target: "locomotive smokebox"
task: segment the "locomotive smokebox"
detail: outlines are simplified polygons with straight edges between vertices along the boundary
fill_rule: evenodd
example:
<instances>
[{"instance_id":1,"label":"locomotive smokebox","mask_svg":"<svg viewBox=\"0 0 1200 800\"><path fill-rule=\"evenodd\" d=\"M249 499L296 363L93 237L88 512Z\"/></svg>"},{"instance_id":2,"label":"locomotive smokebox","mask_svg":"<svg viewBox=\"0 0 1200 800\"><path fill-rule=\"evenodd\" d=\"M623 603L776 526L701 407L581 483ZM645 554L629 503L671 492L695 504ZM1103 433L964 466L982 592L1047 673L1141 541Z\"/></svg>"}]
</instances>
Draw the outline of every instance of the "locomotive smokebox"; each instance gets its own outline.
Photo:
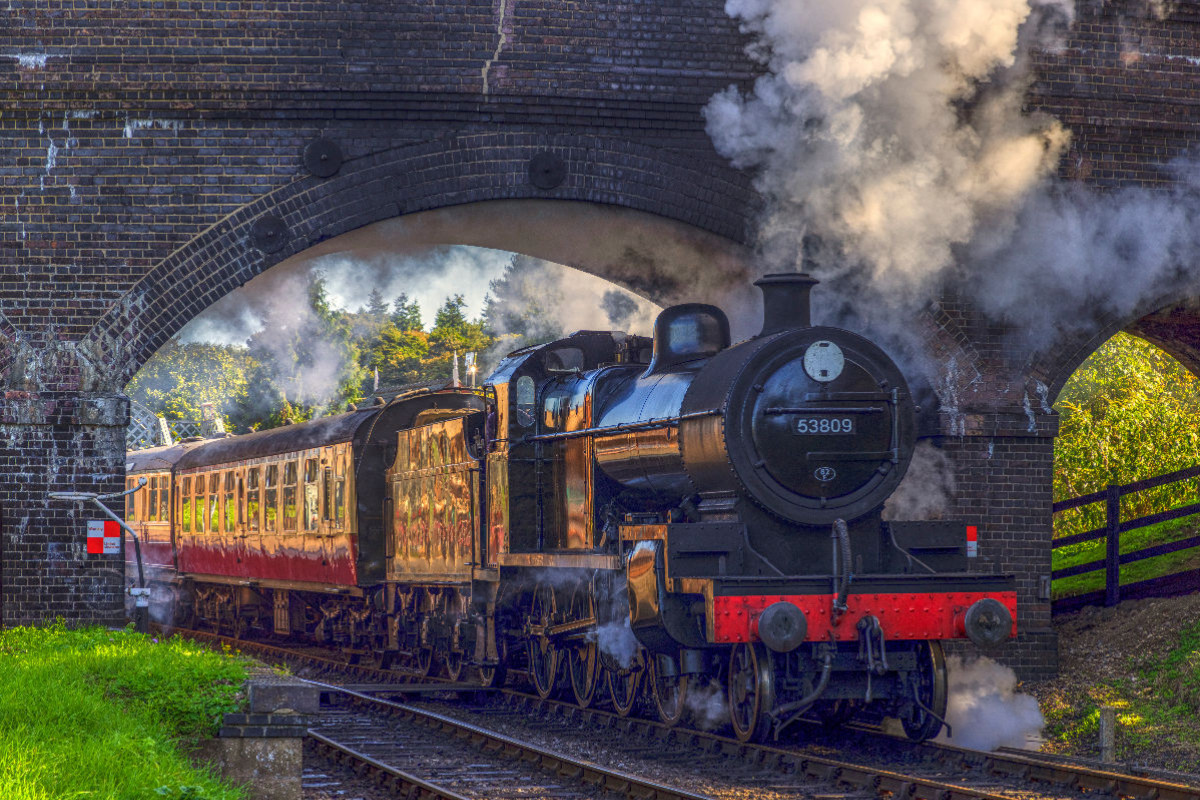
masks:
<instances>
[{"instance_id":1,"label":"locomotive smokebox","mask_svg":"<svg viewBox=\"0 0 1200 800\"><path fill-rule=\"evenodd\" d=\"M758 336L763 337L785 330L811 327L810 306L810 291L819 281L804 273L778 273L766 275L754 283L763 291L764 309L763 327Z\"/></svg>"}]
</instances>

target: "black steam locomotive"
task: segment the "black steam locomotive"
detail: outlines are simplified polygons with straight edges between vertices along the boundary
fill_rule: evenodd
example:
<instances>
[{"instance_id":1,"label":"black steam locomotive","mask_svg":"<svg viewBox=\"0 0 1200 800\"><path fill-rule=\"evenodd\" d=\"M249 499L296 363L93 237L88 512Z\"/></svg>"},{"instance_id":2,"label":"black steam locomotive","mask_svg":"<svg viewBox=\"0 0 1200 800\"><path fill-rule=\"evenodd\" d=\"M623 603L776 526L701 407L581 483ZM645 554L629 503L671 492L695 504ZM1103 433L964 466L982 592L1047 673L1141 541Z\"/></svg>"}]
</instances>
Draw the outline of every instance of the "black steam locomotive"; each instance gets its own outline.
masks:
<instances>
[{"instance_id":1,"label":"black steam locomotive","mask_svg":"<svg viewBox=\"0 0 1200 800\"><path fill-rule=\"evenodd\" d=\"M501 682L509 668L524 668L538 693L569 692L583 706L606 698L620 715L632 713L644 701L664 723L678 723L688 715L688 693L723 686L731 729L743 740L763 738L806 713L841 722L867 706L897 717L914 740L936 736L946 709L947 683L941 640L963 638L994 646L1016 632L1013 578L968 571L968 528L956 522L883 522L880 511L905 474L915 443L914 405L902 374L878 346L846 330L809 325L810 277L792 274L763 277L765 320L759 335L731 346L727 317L715 306L688 303L663 310L651 338L589 331L511 353L478 392L453 387L404 393L381 406L289 428L133 456L128 479L149 475L160 494L128 509L135 523L169 530L170 546L150 572L182 616L243 632L250 628L325 641L427 672L439 666L455 680L470 666L484 684Z\"/></svg>"}]
</instances>

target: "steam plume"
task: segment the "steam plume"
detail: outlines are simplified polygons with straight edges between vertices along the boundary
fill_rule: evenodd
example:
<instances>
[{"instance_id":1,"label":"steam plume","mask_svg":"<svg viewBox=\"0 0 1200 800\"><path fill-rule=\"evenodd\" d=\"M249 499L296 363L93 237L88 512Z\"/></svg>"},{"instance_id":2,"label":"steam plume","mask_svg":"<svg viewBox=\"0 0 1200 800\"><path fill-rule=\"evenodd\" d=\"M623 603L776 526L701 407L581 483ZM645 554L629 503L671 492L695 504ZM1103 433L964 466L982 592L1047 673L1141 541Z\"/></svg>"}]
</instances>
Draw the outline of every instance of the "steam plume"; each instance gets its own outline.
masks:
<instances>
[{"instance_id":1,"label":"steam plume","mask_svg":"<svg viewBox=\"0 0 1200 800\"><path fill-rule=\"evenodd\" d=\"M1019 114L1024 85L1015 70L1019 31L1034 9L1024 0L852 0L842 3L794 3L783 0L728 0L726 10L757 38L753 51L770 69L745 96L732 87L714 97L707 108L708 130L719 150L740 166L760 168L757 187L774 203L761 231L763 249L772 266L796 267L815 246L826 278L849 272L861 273L880 294L903 300L919 298L954 261L953 246L970 242L982 223L1012 217L1015 204L1051 173L1068 139L1060 124Z\"/></svg>"},{"instance_id":2,"label":"steam plume","mask_svg":"<svg viewBox=\"0 0 1200 800\"><path fill-rule=\"evenodd\" d=\"M922 520L942 518L948 509L955 490L953 464L943 451L936 448L928 441L920 441L915 449L909 468L897 489L887 501L883 511L883 518L890 520Z\"/></svg>"},{"instance_id":3,"label":"steam plume","mask_svg":"<svg viewBox=\"0 0 1200 800\"><path fill-rule=\"evenodd\" d=\"M1004 746L1026 749L1039 738L1044 722L1036 700L1032 696L1016 693L1017 679L1012 670L984 657L966 663L958 655L947 658L949 689L947 720L952 727L954 736L947 739L944 730L938 739L958 746L987 751Z\"/></svg>"}]
</instances>

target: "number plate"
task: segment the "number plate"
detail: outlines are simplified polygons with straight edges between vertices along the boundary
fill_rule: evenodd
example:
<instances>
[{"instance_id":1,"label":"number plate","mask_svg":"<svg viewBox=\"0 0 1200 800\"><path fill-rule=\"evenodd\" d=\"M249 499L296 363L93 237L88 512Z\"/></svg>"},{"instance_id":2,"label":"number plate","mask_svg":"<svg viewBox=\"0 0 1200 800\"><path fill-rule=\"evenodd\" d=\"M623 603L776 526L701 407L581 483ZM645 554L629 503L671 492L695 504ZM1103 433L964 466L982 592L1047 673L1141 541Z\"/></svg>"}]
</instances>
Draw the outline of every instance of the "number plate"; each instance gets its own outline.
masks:
<instances>
[{"instance_id":1,"label":"number plate","mask_svg":"<svg viewBox=\"0 0 1200 800\"><path fill-rule=\"evenodd\" d=\"M792 426L793 433L800 435L828 435L855 434L855 421L854 417L832 416L801 416L796 419Z\"/></svg>"}]
</instances>

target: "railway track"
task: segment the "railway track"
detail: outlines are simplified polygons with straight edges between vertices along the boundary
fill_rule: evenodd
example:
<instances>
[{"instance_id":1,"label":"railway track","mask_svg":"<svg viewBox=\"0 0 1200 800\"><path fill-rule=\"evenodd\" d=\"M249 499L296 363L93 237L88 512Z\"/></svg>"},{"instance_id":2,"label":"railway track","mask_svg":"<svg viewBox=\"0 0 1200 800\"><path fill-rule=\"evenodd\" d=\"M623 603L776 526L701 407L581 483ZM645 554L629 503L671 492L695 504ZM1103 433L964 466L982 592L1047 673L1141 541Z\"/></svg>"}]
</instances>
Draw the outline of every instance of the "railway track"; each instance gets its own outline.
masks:
<instances>
[{"instance_id":1,"label":"railway track","mask_svg":"<svg viewBox=\"0 0 1200 800\"><path fill-rule=\"evenodd\" d=\"M725 736L577 706L508 689L491 692L488 701L434 709L381 699L378 695L470 691L471 686L430 681L413 675L348 664L284 648L202 634L197 638L235 644L243 649L338 676L341 681L317 681L326 693L353 699L353 705L332 708L327 722L314 724L315 737L334 739L333 730L356 730L367 723L351 722L372 703L388 718L381 728L362 728L336 758L353 760L352 751L365 756L363 769L375 770L372 760L384 765L392 755L374 756L353 742L384 738L383 729L435 730L459 742L473 742L475 752L505 753L504 760L539 764L561 777L574 775L586 787L641 797L733 797L792 798L890 797L902 800L1009 800L1032 797L1061 798L1101 795L1132 800L1200 800L1200 786L1038 753L1005 750L988 753L937 743L915 744L864 728L851 729L815 743L770 745L744 744ZM606 779L598 762L623 764L625 771ZM685 777L659 779L634 789L641 774ZM523 793L518 796L567 797L547 783L545 795ZM346 676L373 681L346 687ZM412 797L455 796L452 786L444 796L419 792ZM554 748L528 740L553 740ZM493 790L478 797L506 797ZM854 761L845 760L846 752L853 752ZM379 777L385 784L400 779Z\"/></svg>"}]
</instances>

